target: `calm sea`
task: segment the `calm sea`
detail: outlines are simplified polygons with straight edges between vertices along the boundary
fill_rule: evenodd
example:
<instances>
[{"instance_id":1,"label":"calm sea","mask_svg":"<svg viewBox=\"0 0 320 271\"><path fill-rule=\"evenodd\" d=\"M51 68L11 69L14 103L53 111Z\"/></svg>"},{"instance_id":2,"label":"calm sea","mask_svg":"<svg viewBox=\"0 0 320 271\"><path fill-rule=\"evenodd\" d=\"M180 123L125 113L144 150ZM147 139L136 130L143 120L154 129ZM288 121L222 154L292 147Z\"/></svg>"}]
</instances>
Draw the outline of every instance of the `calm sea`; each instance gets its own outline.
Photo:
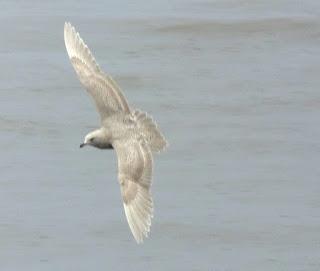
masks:
<instances>
[{"instance_id":1,"label":"calm sea","mask_svg":"<svg viewBox=\"0 0 320 271\"><path fill-rule=\"evenodd\" d=\"M0 271L123 270L275 271L279 270L302 271L320 271L320 185L319 180L320 124L320 1L261 1L239 0L191 1L18 1L1 1L0 20L0 171ZM134 242L125 218L117 178L116 155L111 151L100 151L92 148L78 149L86 133L99 126L99 119L92 102L81 86L68 60L63 41L63 24L69 20L78 30L95 55L101 67L118 81L132 107L148 111L155 119L170 143L170 148L164 153L155 157L153 192L155 208L151 237L140 247Z\"/></svg>"}]
</instances>

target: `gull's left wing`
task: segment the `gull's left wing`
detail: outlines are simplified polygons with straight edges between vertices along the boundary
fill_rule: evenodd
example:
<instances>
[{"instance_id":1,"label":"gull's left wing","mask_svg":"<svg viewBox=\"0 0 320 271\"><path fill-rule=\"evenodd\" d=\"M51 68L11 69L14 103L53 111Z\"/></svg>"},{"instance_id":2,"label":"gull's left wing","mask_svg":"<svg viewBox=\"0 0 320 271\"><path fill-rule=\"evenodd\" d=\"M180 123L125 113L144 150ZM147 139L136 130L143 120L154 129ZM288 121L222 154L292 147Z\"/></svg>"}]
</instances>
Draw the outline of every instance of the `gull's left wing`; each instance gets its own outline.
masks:
<instances>
[{"instance_id":1,"label":"gull's left wing","mask_svg":"<svg viewBox=\"0 0 320 271\"><path fill-rule=\"evenodd\" d=\"M113 79L102 71L96 61L89 49L73 26L69 23L65 23L64 30L64 38L67 51L71 62L82 84L92 97L102 120L117 112L122 111L126 113L130 113L130 109L127 101L119 87Z\"/></svg>"}]
</instances>

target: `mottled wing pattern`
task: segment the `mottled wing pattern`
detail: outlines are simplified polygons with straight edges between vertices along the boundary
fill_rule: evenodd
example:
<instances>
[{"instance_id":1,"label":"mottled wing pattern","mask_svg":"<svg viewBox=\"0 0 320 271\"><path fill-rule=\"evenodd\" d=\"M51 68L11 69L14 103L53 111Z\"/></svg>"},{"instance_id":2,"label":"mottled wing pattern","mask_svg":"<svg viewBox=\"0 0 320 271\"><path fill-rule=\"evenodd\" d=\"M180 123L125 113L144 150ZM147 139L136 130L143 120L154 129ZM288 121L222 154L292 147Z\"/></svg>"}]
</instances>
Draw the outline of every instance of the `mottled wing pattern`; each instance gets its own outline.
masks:
<instances>
[{"instance_id":1,"label":"mottled wing pattern","mask_svg":"<svg viewBox=\"0 0 320 271\"><path fill-rule=\"evenodd\" d=\"M118 175L125 212L129 226L135 239L138 243L142 242L144 237L147 237L150 230L151 223L151 219L153 216L153 203L150 191L153 164L152 155L149 146L142 137L138 138L129 138L125 140L121 140L115 141L113 145L117 153L118 159Z\"/></svg>"},{"instance_id":2,"label":"mottled wing pattern","mask_svg":"<svg viewBox=\"0 0 320 271\"><path fill-rule=\"evenodd\" d=\"M73 26L69 23L65 23L64 32L65 45L71 62L82 84L92 97L95 103L102 121L109 116L116 112L122 111L126 113L130 113L129 105L120 89L114 80L108 75L103 72L98 65L89 49Z\"/></svg>"},{"instance_id":3,"label":"mottled wing pattern","mask_svg":"<svg viewBox=\"0 0 320 271\"><path fill-rule=\"evenodd\" d=\"M158 153L163 150L168 146L168 143L158 127L156 123L151 116L150 116L145 112L143 112L139 110L134 110L131 114L133 120L136 124L139 133L144 137L152 152L154 152Z\"/></svg>"}]
</instances>

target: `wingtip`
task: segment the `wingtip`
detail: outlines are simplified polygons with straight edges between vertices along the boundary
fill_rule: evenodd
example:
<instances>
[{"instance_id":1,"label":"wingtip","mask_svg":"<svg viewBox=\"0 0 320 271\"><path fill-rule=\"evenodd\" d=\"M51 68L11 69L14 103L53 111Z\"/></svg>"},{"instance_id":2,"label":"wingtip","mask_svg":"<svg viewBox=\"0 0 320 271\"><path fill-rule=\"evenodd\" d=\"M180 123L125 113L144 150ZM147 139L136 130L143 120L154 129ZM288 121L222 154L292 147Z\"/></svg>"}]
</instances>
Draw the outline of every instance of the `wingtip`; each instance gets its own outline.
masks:
<instances>
[{"instance_id":1,"label":"wingtip","mask_svg":"<svg viewBox=\"0 0 320 271\"><path fill-rule=\"evenodd\" d=\"M67 28L71 25L69 21L68 23L67 20L64 24L64 30L66 31Z\"/></svg>"},{"instance_id":2,"label":"wingtip","mask_svg":"<svg viewBox=\"0 0 320 271\"><path fill-rule=\"evenodd\" d=\"M147 219L148 221L149 219L148 225L143 228L145 229L141 229L141 228L137 222L137 218L135 217L135 213L134 206L129 206L124 203L124 208L125 212L132 235L134 238L134 239L138 245L142 244L146 238L148 238L150 233L151 223L152 214L151 213Z\"/></svg>"},{"instance_id":3,"label":"wingtip","mask_svg":"<svg viewBox=\"0 0 320 271\"><path fill-rule=\"evenodd\" d=\"M65 40L66 40L68 33L70 30L72 26L71 23L66 21L64 24L64 36Z\"/></svg>"},{"instance_id":4,"label":"wingtip","mask_svg":"<svg viewBox=\"0 0 320 271\"><path fill-rule=\"evenodd\" d=\"M72 33L72 31L76 32L75 29L75 28L70 22L66 21L64 25L64 31L66 32L67 31L71 31Z\"/></svg>"},{"instance_id":5,"label":"wingtip","mask_svg":"<svg viewBox=\"0 0 320 271\"><path fill-rule=\"evenodd\" d=\"M143 244L143 239L139 240L140 239L135 239L136 243L139 245Z\"/></svg>"}]
</instances>

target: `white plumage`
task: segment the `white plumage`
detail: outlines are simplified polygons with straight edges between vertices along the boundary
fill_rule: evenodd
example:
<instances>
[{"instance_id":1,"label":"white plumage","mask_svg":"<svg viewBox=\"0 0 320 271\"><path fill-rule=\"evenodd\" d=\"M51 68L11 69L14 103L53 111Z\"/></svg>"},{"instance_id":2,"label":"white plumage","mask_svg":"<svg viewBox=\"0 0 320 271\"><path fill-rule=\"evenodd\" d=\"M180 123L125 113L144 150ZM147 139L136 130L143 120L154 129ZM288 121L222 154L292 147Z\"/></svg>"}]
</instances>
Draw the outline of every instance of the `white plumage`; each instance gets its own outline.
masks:
<instances>
[{"instance_id":1,"label":"white plumage","mask_svg":"<svg viewBox=\"0 0 320 271\"><path fill-rule=\"evenodd\" d=\"M64 32L65 45L71 62L82 84L94 100L101 119L102 127L88 134L85 138L84 143L80 146L89 145L103 149L107 149L114 148L117 154L118 160L118 176L125 212L129 226L135 239L138 243L142 242L144 237L147 237L150 231L151 219L153 216L153 202L150 190L152 177L153 163L152 152L159 152L165 148L167 144L166 140L159 130L155 122L144 112L137 110L131 110L125 97L116 82L108 75L101 70L90 50L70 23L65 23Z\"/></svg>"}]
</instances>

